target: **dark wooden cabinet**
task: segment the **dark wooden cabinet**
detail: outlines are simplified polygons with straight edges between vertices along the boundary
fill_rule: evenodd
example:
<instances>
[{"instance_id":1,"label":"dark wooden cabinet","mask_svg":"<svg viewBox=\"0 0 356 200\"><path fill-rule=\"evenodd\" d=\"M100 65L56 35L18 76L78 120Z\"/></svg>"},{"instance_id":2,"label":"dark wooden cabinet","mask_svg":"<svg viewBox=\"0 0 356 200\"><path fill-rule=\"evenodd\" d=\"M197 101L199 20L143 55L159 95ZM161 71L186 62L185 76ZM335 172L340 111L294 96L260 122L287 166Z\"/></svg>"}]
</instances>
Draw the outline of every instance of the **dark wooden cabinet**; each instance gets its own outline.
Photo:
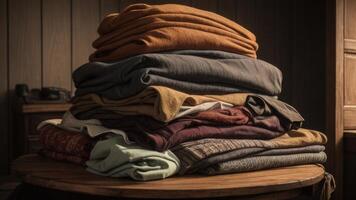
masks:
<instances>
[{"instance_id":1,"label":"dark wooden cabinet","mask_svg":"<svg viewBox=\"0 0 356 200\"><path fill-rule=\"evenodd\" d=\"M15 129L14 138L14 142L13 146L14 152L14 156L17 157L24 154L37 152L41 147L38 134L36 130L37 125L41 122L45 120L50 119L61 118L65 111L66 111L70 108L71 104L66 103L60 104L29 104L19 103L14 107L15 116L14 131Z\"/></svg>"}]
</instances>

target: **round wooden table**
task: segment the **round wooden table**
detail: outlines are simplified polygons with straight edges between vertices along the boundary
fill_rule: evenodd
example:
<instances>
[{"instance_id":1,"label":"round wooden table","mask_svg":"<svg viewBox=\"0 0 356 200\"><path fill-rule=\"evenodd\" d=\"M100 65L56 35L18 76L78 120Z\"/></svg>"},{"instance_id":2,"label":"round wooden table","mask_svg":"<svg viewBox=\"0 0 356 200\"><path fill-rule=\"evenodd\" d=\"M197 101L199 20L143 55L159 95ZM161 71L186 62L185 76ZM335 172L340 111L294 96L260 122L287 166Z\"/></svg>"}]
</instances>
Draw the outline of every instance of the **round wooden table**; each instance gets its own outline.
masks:
<instances>
[{"instance_id":1,"label":"round wooden table","mask_svg":"<svg viewBox=\"0 0 356 200\"><path fill-rule=\"evenodd\" d=\"M110 178L95 175L88 172L82 167L77 165L55 161L31 154L23 156L14 161L12 165L12 170L22 178L23 182L40 187L70 192L110 197L131 198L174 199L197 198L212 198L225 197L241 199L269 199L287 199L295 197L304 193L305 189L317 184L324 178L324 170L321 166L315 165L304 165L274 169L260 171L212 176L191 176L173 177L162 180L154 181L142 182L125 179Z\"/></svg>"}]
</instances>

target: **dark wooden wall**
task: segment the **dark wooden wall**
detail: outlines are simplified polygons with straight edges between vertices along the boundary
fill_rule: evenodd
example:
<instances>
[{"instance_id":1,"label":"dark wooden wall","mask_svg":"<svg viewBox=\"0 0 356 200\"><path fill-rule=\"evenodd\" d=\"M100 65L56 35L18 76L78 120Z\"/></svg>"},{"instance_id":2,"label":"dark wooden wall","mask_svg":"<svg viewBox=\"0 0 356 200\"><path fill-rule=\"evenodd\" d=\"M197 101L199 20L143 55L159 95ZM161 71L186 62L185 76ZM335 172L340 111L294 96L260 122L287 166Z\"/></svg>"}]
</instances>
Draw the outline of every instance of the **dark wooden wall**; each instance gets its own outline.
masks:
<instances>
[{"instance_id":1,"label":"dark wooden wall","mask_svg":"<svg viewBox=\"0 0 356 200\"><path fill-rule=\"evenodd\" d=\"M108 13L117 11L130 4L140 2L155 4L168 3L181 3L216 12L238 22L256 34L259 45L258 57L275 65L281 69L284 75L282 99L294 106L302 113L306 120L305 126L323 131L325 127L325 2L321 0L310 1L305 0L176 0L35 0L0 0L0 158L0 174L6 173L12 149L11 145L12 114L11 110L12 92L16 83L26 83L31 87L56 86L74 90L71 78L71 72L83 63L87 62L88 56L92 51L91 42L97 37L96 29L101 19Z\"/></svg>"}]
</instances>

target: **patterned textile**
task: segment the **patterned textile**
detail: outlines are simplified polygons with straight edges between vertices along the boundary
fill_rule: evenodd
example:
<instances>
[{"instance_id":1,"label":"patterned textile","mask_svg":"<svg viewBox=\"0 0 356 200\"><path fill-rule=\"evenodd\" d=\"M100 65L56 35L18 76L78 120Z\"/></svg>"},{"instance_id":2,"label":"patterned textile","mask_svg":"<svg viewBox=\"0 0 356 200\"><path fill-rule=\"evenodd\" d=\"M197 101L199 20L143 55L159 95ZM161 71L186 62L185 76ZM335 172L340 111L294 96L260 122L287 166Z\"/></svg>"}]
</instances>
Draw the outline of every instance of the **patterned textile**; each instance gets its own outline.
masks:
<instances>
[{"instance_id":1,"label":"patterned textile","mask_svg":"<svg viewBox=\"0 0 356 200\"><path fill-rule=\"evenodd\" d=\"M297 147L303 147L313 145L325 145L327 141L326 136L322 133L317 131L305 129L300 129L296 130L292 130L280 136L270 140L237 139L226 139L210 138L191 141L182 143L178 145L171 149L176 156L181 160L181 174L185 173L193 168L205 160L214 156L222 155L235 150L251 148L274 149L283 149Z\"/></svg>"},{"instance_id":2,"label":"patterned textile","mask_svg":"<svg viewBox=\"0 0 356 200\"><path fill-rule=\"evenodd\" d=\"M40 138L40 142L43 146L42 155L50 157L57 160L64 160L76 163L81 163L89 159L90 153L96 142L96 140L89 137L88 135L81 133L64 130L53 125L46 125L38 130ZM71 158L74 156L83 159L83 161L76 158Z\"/></svg>"},{"instance_id":3,"label":"patterned textile","mask_svg":"<svg viewBox=\"0 0 356 200\"><path fill-rule=\"evenodd\" d=\"M250 157L229 161L216 164L209 167L205 169L198 171L201 173L210 175L232 173L243 172L259 170L289 166L297 165L310 164L322 163L326 162L327 156L323 151L319 153L307 153L286 155L268 156L260 156Z\"/></svg>"},{"instance_id":4,"label":"patterned textile","mask_svg":"<svg viewBox=\"0 0 356 200\"><path fill-rule=\"evenodd\" d=\"M210 157L201 161L196 163L195 165L191 167L189 173L193 173L195 172L217 164L234 160L250 157L267 156L290 155L309 153L319 153L324 151L325 147L321 145L311 145L311 146L291 148L279 149L271 149L267 150L262 148L247 148L236 150ZM181 174L182 172L184 170L181 170Z\"/></svg>"}]
</instances>

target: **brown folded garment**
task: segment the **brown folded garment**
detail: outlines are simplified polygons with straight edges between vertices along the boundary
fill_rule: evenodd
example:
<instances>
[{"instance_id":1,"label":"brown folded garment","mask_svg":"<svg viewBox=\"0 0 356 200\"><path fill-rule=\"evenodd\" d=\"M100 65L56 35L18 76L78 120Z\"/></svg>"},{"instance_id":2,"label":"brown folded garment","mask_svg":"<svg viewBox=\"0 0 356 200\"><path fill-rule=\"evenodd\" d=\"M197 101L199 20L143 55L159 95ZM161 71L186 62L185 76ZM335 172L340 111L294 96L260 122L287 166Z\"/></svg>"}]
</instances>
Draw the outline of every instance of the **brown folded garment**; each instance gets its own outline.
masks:
<instances>
[{"instance_id":1,"label":"brown folded garment","mask_svg":"<svg viewBox=\"0 0 356 200\"><path fill-rule=\"evenodd\" d=\"M327 141L327 137L322 133L317 131L305 129L301 128L297 130L292 130L280 136L270 140L258 140L226 139L222 139L210 138L186 142L180 144L171 149L174 153L181 161L181 174L188 172L195 168L200 163L209 158L229 153L230 152L243 149L250 149L259 148L264 150L277 149L286 149L291 148L304 147L314 145L325 145Z\"/></svg>"},{"instance_id":2,"label":"brown folded garment","mask_svg":"<svg viewBox=\"0 0 356 200\"><path fill-rule=\"evenodd\" d=\"M95 94L91 94L75 98L71 110L72 114L78 117L81 113L84 114L89 111L92 111L97 109L110 111L120 115L145 115L150 116L159 121L167 122L172 120L179 112L182 106L194 106L208 102L216 102L220 101L236 105L244 105L248 93L237 93L222 95L192 95L175 90L167 87L159 86L150 86L140 93L134 96L119 100L110 100L99 96Z\"/></svg>"},{"instance_id":3,"label":"brown folded garment","mask_svg":"<svg viewBox=\"0 0 356 200\"><path fill-rule=\"evenodd\" d=\"M40 142L43 146L43 150L41 151L41 155L48 156L54 159L70 161L70 162L79 163L76 161L80 160L79 164L80 163L89 159L90 153L96 142L96 140L89 137L87 134L70 131L64 130L53 125L46 125L38 130L39 132Z\"/></svg>"},{"instance_id":4,"label":"brown folded garment","mask_svg":"<svg viewBox=\"0 0 356 200\"><path fill-rule=\"evenodd\" d=\"M278 99L267 96L261 96L256 94L254 95L249 95L246 100L245 106L253 113L258 116L265 115L269 115L274 114L279 117L279 118L281 122L287 130L301 128L304 121L303 117L300 114L295 108L290 105L279 100Z\"/></svg>"},{"instance_id":5,"label":"brown folded garment","mask_svg":"<svg viewBox=\"0 0 356 200\"><path fill-rule=\"evenodd\" d=\"M208 111L204 111L192 116L186 116L175 120L167 124L161 123L149 117L141 116L137 116L125 117L120 119L110 120L100 120L105 127L124 130L132 140L143 146L160 151L166 150L184 142L194 140L205 138L220 138L243 139L271 139L279 136L285 132L278 119L276 116L261 117L257 120L253 120L252 114L243 106L236 106L236 107L225 109L217 109Z\"/></svg>"},{"instance_id":6,"label":"brown folded garment","mask_svg":"<svg viewBox=\"0 0 356 200\"><path fill-rule=\"evenodd\" d=\"M215 50L220 50L244 55L256 58L256 51L258 47L254 34L232 21L214 13L182 5L170 4L158 5L135 4L126 8L122 13L108 15L101 23L98 30L100 36L92 45L98 50L90 56L90 61L113 61L139 54L182 49Z\"/></svg>"}]
</instances>

